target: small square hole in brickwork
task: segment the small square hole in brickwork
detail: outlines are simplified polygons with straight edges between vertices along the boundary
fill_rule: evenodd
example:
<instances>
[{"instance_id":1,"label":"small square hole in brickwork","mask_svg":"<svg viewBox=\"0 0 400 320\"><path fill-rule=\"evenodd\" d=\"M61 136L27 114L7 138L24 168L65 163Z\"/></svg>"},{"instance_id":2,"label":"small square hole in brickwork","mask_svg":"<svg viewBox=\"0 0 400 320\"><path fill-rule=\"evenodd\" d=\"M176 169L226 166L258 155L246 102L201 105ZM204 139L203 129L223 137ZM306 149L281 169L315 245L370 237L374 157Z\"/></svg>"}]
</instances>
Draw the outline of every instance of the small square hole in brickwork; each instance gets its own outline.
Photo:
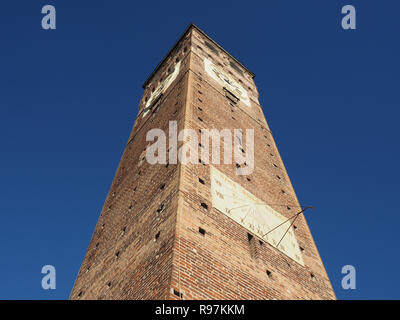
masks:
<instances>
[{"instance_id":1,"label":"small square hole in brickwork","mask_svg":"<svg viewBox=\"0 0 400 320\"><path fill-rule=\"evenodd\" d=\"M183 294L178 291L179 290L173 289L173 291L174 295L179 297L182 298L183 296Z\"/></svg>"},{"instance_id":2,"label":"small square hole in brickwork","mask_svg":"<svg viewBox=\"0 0 400 320\"><path fill-rule=\"evenodd\" d=\"M115 254L115 255L117 259L120 255L120 251L117 251Z\"/></svg>"},{"instance_id":3,"label":"small square hole in brickwork","mask_svg":"<svg viewBox=\"0 0 400 320\"><path fill-rule=\"evenodd\" d=\"M272 278L272 272L270 270L266 270L266 273L269 278Z\"/></svg>"},{"instance_id":4,"label":"small square hole in brickwork","mask_svg":"<svg viewBox=\"0 0 400 320\"><path fill-rule=\"evenodd\" d=\"M204 147L200 142L199 145L200 148L204 148Z\"/></svg>"},{"instance_id":5,"label":"small square hole in brickwork","mask_svg":"<svg viewBox=\"0 0 400 320\"><path fill-rule=\"evenodd\" d=\"M169 167L169 163L168 162L165 166L167 169Z\"/></svg>"},{"instance_id":6,"label":"small square hole in brickwork","mask_svg":"<svg viewBox=\"0 0 400 320\"><path fill-rule=\"evenodd\" d=\"M278 174L276 177L280 180L281 178Z\"/></svg>"},{"instance_id":7,"label":"small square hole in brickwork","mask_svg":"<svg viewBox=\"0 0 400 320\"><path fill-rule=\"evenodd\" d=\"M77 296L80 297L83 295L83 291L80 291Z\"/></svg>"},{"instance_id":8,"label":"small square hole in brickwork","mask_svg":"<svg viewBox=\"0 0 400 320\"><path fill-rule=\"evenodd\" d=\"M126 227L123 227L122 230L122 234L125 234L126 230Z\"/></svg>"},{"instance_id":9,"label":"small square hole in brickwork","mask_svg":"<svg viewBox=\"0 0 400 320\"><path fill-rule=\"evenodd\" d=\"M205 183L206 182L202 179L200 178L198 179L200 183L204 185Z\"/></svg>"},{"instance_id":10,"label":"small square hole in brickwork","mask_svg":"<svg viewBox=\"0 0 400 320\"><path fill-rule=\"evenodd\" d=\"M291 210L291 207L287 206L287 210Z\"/></svg>"},{"instance_id":11,"label":"small square hole in brickwork","mask_svg":"<svg viewBox=\"0 0 400 320\"><path fill-rule=\"evenodd\" d=\"M261 245L262 247L264 243L263 242L263 241L259 240L260 247Z\"/></svg>"},{"instance_id":12,"label":"small square hole in brickwork","mask_svg":"<svg viewBox=\"0 0 400 320\"><path fill-rule=\"evenodd\" d=\"M203 119L199 117L198 116L198 120L202 122L203 122Z\"/></svg>"},{"instance_id":13,"label":"small square hole in brickwork","mask_svg":"<svg viewBox=\"0 0 400 320\"><path fill-rule=\"evenodd\" d=\"M251 241L253 239L253 235L249 233L247 233L248 241Z\"/></svg>"},{"instance_id":14,"label":"small square hole in brickwork","mask_svg":"<svg viewBox=\"0 0 400 320\"><path fill-rule=\"evenodd\" d=\"M303 253L304 249L304 248L300 246L300 249Z\"/></svg>"},{"instance_id":15,"label":"small square hole in brickwork","mask_svg":"<svg viewBox=\"0 0 400 320\"><path fill-rule=\"evenodd\" d=\"M252 181L250 180L252 179L248 177L246 178L248 182Z\"/></svg>"},{"instance_id":16,"label":"small square hole in brickwork","mask_svg":"<svg viewBox=\"0 0 400 320\"><path fill-rule=\"evenodd\" d=\"M199 98L198 99L198 100L201 104L203 101Z\"/></svg>"},{"instance_id":17,"label":"small square hole in brickwork","mask_svg":"<svg viewBox=\"0 0 400 320\"><path fill-rule=\"evenodd\" d=\"M199 158L199 163L203 164L201 165L206 165L205 162L200 159Z\"/></svg>"},{"instance_id":18,"label":"small square hole in brickwork","mask_svg":"<svg viewBox=\"0 0 400 320\"><path fill-rule=\"evenodd\" d=\"M199 107L196 108L200 111L203 111L203 109Z\"/></svg>"},{"instance_id":19,"label":"small square hole in brickwork","mask_svg":"<svg viewBox=\"0 0 400 320\"><path fill-rule=\"evenodd\" d=\"M203 237L206 233L206 232L203 228L199 227L199 233L203 235Z\"/></svg>"},{"instance_id":20,"label":"small square hole in brickwork","mask_svg":"<svg viewBox=\"0 0 400 320\"><path fill-rule=\"evenodd\" d=\"M240 168L240 166L237 162L236 164L236 168Z\"/></svg>"},{"instance_id":21,"label":"small square hole in brickwork","mask_svg":"<svg viewBox=\"0 0 400 320\"><path fill-rule=\"evenodd\" d=\"M285 190L282 189L281 192L282 194L286 194Z\"/></svg>"},{"instance_id":22,"label":"small square hole in brickwork","mask_svg":"<svg viewBox=\"0 0 400 320\"><path fill-rule=\"evenodd\" d=\"M271 152L270 155L271 157L275 157L274 156Z\"/></svg>"},{"instance_id":23,"label":"small square hole in brickwork","mask_svg":"<svg viewBox=\"0 0 400 320\"><path fill-rule=\"evenodd\" d=\"M157 210L157 214L158 212L159 214L163 212L165 208L164 204L161 204Z\"/></svg>"},{"instance_id":24,"label":"small square hole in brickwork","mask_svg":"<svg viewBox=\"0 0 400 320\"><path fill-rule=\"evenodd\" d=\"M165 187L165 183L160 186L160 190L163 190Z\"/></svg>"},{"instance_id":25,"label":"small square hole in brickwork","mask_svg":"<svg viewBox=\"0 0 400 320\"><path fill-rule=\"evenodd\" d=\"M315 275L312 273L310 273L310 276L312 280L315 280Z\"/></svg>"},{"instance_id":26,"label":"small square hole in brickwork","mask_svg":"<svg viewBox=\"0 0 400 320\"><path fill-rule=\"evenodd\" d=\"M94 247L98 248L99 247L99 243L96 243L96 246Z\"/></svg>"},{"instance_id":27,"label":"small square hole in brickwork","mask_svg":"<svg viewBox=\"0 0 400 320\"><path fill-rule=\"evenodd\" d=\"M160 236L160 230L155 236L154 240L157 240Z\"/></svg>"},{"instance_id":28,"label":"small square hole in brickwork","mask_svg":"<svg viewBox=\"0 0 400 320\"><path fill-rule=\"evenodd\" d=\"M201 203L201 205L204 209L208 210L208 205L205 203Z\"/></svg>"},{"instance_id":29,"label":"small square hole in brickwork","mask_svg":"<svg viewBox=\"0 0 400 320\"><path fill-rule=\"evenodd\" d=\"M111 286L111 281L107 283L107 287L110 288Z\"/></svg>"}]
</instances>

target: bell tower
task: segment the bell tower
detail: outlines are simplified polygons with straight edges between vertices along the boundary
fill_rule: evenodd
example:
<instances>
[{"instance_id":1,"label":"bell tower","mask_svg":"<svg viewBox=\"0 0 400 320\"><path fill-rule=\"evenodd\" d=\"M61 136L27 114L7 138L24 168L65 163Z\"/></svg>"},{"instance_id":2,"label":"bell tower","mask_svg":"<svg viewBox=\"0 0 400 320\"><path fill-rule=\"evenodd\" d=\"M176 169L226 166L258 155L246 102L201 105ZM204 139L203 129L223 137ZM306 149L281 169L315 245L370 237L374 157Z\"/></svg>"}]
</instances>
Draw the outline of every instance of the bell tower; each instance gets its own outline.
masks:
<instances>
[{"instance_id":1,"label":"bell tower","mask_svg":"<svg viewBox=\"0 0 400 320\"><path fill-rule=\"evenodd\" d=\"M258 100L259 95L254 80L255 75L196 26L191 24L143 85L144 93L139 105L139 112L69 299L335 299L335 295L303 214L305 209L299 203Z\"/></svg>"}]
</instances>

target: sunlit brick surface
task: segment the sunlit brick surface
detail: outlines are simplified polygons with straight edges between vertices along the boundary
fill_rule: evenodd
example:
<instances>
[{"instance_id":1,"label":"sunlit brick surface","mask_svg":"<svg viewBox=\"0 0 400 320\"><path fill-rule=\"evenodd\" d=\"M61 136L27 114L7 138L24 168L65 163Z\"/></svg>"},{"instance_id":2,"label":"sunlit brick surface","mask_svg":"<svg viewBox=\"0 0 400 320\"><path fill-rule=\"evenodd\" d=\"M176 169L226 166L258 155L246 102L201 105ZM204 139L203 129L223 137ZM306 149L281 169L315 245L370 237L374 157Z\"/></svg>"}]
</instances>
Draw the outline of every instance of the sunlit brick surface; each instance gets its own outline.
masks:
<instances>
[{"instance_id":1,"label":"sunlit brick surface","mask_svg":"<svg viewBox=\"0 0 400 320\"><path fill-rule=\"evenodd\" d=\"M335 299L334 293L304 217L300 215L296 221L294 233L301 250L305 266L300 265L269 244L254 236L249 235L249 231L213 207L210 186L210 165L194 164L161 164L151 165L144 159L146 147L152 143L146 141L146 133L153 128L163 129L168 136L168 125L170 120L177 120L178 131L184 128L201 129L254 129L255 157L255 168L253 173L247 176L238 176L235 172L235 163L215 165L216 168L284 216L288 218L300 210L298 201L258 101L258 92L251 73L236 61L196 27L191 25L146 84L138 115L71 294L70 299ZM204 71L204 58L208 59L231 77L245 89L249 95L251 106L244 105L241 101L235 104L228 99L223 88ZM171 71L180 60L179 75L163 94L156 105L143 117L143 110L152 91Z\"/></svg>"}]
</instances>

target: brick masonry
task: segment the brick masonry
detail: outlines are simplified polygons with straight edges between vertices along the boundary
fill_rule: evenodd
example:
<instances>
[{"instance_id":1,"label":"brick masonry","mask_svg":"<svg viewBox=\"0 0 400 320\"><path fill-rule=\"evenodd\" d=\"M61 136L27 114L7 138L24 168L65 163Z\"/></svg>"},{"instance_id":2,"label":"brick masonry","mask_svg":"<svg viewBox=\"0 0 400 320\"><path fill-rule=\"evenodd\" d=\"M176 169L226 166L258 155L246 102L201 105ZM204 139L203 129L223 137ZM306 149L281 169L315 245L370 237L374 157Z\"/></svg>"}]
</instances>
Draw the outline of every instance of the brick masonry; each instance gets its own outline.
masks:
<instances>
[{"instance_id":1,"label":"brick masonry","mask_svg":"<svg viewBox=\"0 0 400 320\"><path fill-rule=\"evenodd\" d=\"M155 127L168 132L169 120L177 120L178 130L191 128L197 131L202 128L215 129L254 129L255 149L255 170L250 176L239 176L235 174L235 164L223 164L214 166L284 216L290 217L299 210L299 203L258 100L258 92L253 79L253 74L232 57L194 25L190 25L173 48L145 83L143 96L139 106L139 112L71 294L69 299L335 299L334 293L304 216L300 215L295 224L295 236L301 248L305 267L301 266L267 243L262 241L212 206L210 183L210 164L160 164L150 165L145 158L146 148L152 143L145 140L147 132ZM224 90L204 70L204 58L208 59L237 81L249 94L252 107L245 106L241 101L234 103L226 97ZM174 68L177 62L181 62L179 75L143 118L144 108L151 93L157 86Z\"/></svg>"}]
</instances>

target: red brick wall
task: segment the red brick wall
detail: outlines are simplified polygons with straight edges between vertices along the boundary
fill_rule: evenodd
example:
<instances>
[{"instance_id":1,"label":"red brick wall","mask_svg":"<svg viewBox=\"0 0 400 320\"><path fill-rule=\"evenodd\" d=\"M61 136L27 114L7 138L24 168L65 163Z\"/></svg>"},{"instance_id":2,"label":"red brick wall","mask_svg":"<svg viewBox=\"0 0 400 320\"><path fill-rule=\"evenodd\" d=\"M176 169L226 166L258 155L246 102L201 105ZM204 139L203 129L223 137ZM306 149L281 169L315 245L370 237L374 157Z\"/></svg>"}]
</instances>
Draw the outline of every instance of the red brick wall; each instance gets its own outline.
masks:
<instances>
[{"instance_id":1,"label":"red brick wall","mask_svg":"<svg viewBox=\"0 0 400 320\"><path fill-rule=\"evenodd\" d=\"M335 296L304 217L300 216L296 221L296 237L301 247L305 266L301 266L269 245L255 237L249 240L247 230L211 206L210 165L150 165L143 158L147 144L146 135L151 128L162 128L168 133L168 120L178 120L178 128L240 129L253 128L255 133L255 170L250 176L236 176L234 163L230 165L216 165L218 169L286 217L290 217L299 210L299 204L267 123L258 102L258 92L251 74L195 28L191 28L173 50L150 80L145 88L138 115L73 289L70 299L307 299L331 299ZM250 108L240 103L230 104L223 91L205 72L203 61L205 56L238 81L249 93L251 104ZM177 62L181 61L180 74L164 94L156 111L142 117L144 106L151 92ZM208 209L201 207L200 203L207 203ZM199 227L205 230L205 236L199 232ZM199 178L206 182L202 185Z\"/></svg>"}]
</instances>

